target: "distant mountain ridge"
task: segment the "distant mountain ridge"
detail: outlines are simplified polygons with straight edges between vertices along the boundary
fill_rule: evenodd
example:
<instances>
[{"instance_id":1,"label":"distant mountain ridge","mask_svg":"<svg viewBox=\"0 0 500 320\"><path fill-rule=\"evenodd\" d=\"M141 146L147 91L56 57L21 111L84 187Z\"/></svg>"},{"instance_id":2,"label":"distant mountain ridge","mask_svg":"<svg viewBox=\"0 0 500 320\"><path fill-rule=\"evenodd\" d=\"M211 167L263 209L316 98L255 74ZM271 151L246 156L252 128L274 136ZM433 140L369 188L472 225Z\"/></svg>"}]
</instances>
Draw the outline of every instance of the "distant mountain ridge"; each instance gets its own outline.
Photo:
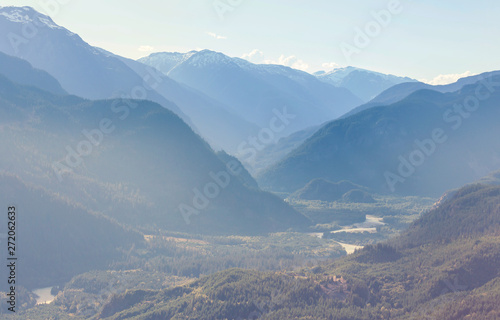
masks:
<instances>
[{"instance_id":1,"label":"distant mountain ridge","mask_svg":"<svg viewBox=\"0 0 500 320\"><path fill-rule=\"evenodd\" d=\"M462 78L453 83L445 85L431 85L421 82L401 83L390 88L381 93L370 101L353 109L340 118L345 118L349 116L372 107L381 106L395 103L405 98L411 94L419 90L425 89L437 91L443 93L458 91L467 85L473 84L493 76L500 74L500 71L492 71L473 76Z\"/></svg>"},{"instance_id":2,"label":"distant mountain ridge","mask_svg":"<svg viewBox=\"0 0 500 320\"><path fill-rule=\"evenodd\" d=\"M132 90L137 86L144 88L142 79L122 62L104 53L104 51L89 45L77 35L62 27L55 24L51 18L38 12L30 7L1 7L0 12L0 43L0 51L13 56L29 61L33 67L44 70L56 78L68 93L91 99L100 99L116 97L121 93L132 95ZM32 23L37 33L30 39L23 37L23 25ZM153 91L149 91L148 99L167 104L167 100ZM173 111L183 116L182 112L172 104Z\"/></svg>"},{"instance_id":3,"label":"distant mountain ridge","mask_svg":"<svg viewBox=\"0 0 500 320\"><path fill-rule=\"evenodd\" d=\"M337 68L328 72L319 72L315 73L315 76L322 81L329 83L337 87L343 87L348 89L363 100L368 101L372 99L385 90L397 84L408 82L414 82L418 81L407 77L400 77L367 70L350 66L343 68Z\"/></svg>"},{"instance_id":4,"label":"distant mountain ridge","mask_svg":"<svg viewBox=\"0 0 500 320\"><path fill-rule=\"evenodd\" d=\"M479 179L489 172L500 169L499 153L500 145L489 137L500 134L496 121L500 116L500 110L497 106L500 102L499 75L495 73L484 82L480 81L473 85L469 85L456 92L444 93L428 90L417 91L399 102L385 106L370 108L351 116L328 123L285 158L258 176L258 180L261 187L282 191L293 192L314 178L322 178L332 181L349 180L381 193L394 192L401 194L439 196L445 191ZM466 111L462 111L463 103L475 103ZM488 99L479 100L479 95Z\"/></svg>"},{"instance_id":5,"label":"distant mountain ridge","mask_svg":"<svg viewBox=\"0 0 500 320\"><path fill-rule=\"evenodd\" d=\"M154 69L132 60L117 56L103 49L92 47L77 35L55 24L49 17L39 13L30 7L2 7L0 11L0 52L26 60L36 68L44 70L57 79L63 88L69 93L89 99L108 99L120 97L151 100L169 108L178 115L198 133L202 135L215 147L234 152L239 143L257 130L256 126L242 119L230 112L220 103L193 89L178 83ZM31 40L23 37L23 27L25 23L33 23L36 28L36 34ZM13 46L8 35L18 40Z\"/></svg>"},{"instance_id":6,"label":"distant mountain ridge","mask_svg":"<svg viewBox=\"0 0 500 320\"><path fill-rule=\"evenodd\" d=\"M163 52L153 53L147 57L142 58L137 61L150 65L154 65L157 69L161 71L167 75L172 69L186 60L198 51L191 51L187 53L171 52Z\"/></svg>"},{"instance_id":7,"label":"distant mountain ridge","mask_svg":"<svg viewBox=\"0 0 500 320\"><path fill-rule=\"evenodd\" d=\"M278 65L256 65L242 59L229 57L221 53L206 50L194 51L185 54L175 53L155 53L147 57L139 59L140 62L156 68L173 79L198 90L227 106L231 112L263 129L270 129L270 120L274 117L273 110L282 110L285 106L289 112L297 117L281 130L275 130L273 134L275 139L305 128L322 123L328 119L333 119L342 114L342 110L349 110L363 102L346 88L338 88L322 82L315 77L305 72Z\"/></svg>"},{"instance_id":8,"label":"distant mountain ridge","mask_svg":"<svg viewBox=\"0 0 500 320\"><path fill-rule=\"evenodd\" d=\"M254 158L246 162L247 167L252 170L253 174L257 174L284 158L289 153L298 147L307 139L313 135L321 126L313 126L293 133L288 136L279 139L276 143L267 145L261 150L257 150Z\"/></svg>"}]
</instances>

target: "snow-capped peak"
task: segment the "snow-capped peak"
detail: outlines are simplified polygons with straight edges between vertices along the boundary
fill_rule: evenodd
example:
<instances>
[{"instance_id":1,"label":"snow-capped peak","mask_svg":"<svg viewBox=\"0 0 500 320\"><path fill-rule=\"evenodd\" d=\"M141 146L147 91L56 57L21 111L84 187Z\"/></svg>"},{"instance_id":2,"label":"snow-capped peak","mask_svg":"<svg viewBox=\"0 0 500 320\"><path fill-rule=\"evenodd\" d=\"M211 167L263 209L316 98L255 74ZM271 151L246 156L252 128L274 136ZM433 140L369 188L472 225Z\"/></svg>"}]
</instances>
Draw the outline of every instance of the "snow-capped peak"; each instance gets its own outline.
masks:
<instances>
[{"instance_id":1,"label":"snow-capped peak","mask_svg":"<svg viewBox=\"0 0 500 320\"><path fill-rule=\"evenodd\" d=\"M349 66L347 67L337 68L325 73L318 73L314 75L321 79L326 80L330 83L336 85L340 84L343 80L353 72L358 72L366 74L374 75L380 78L388 81L392 81L396 84L397 83L403 82L416 81L406 77L400 77L388 74L384 74L379 72Z\"/></svg>"},{"instance_id":2,"label":"snow-capped peak","mask_svg":"<svg viewBox=\"0 0 500 320\"><path fill-rule=\"evenodd\" d=\"M339 83L347 76L352 72L357 70L362 71L369 71L349 66L348 67L336 68L328 72L325 72L321 74L320 74L316 76L322 78L326 78L332 83Z\"/></svg>"},{"instance_id":3,"label":"snow-capped peak","mask_svg":"<svg viewBox=\"0 0 500 320\"><path fill-rule=\"evenodd\" d=\"M221 53L212 51L206 49L195 53L191 55L183 61L188 61L189 64L196 67L203 67L209 65L231 64L233 63L232 59Z\"/></svg>"},{"instance_id":4,"label":"snow-capped peak","mask_svg":"<svg viewBox=\"0 0 500 320\"><path fill-rule=\"evenodd\" d=\"M54 29L64 29L53 22L54 21L48 16L38 12L32 8L27 6L21 7L16 7L10 6L8 7L0 7L0 16L4 17L8 20L12 22L21 23L25 24L32 23L39 27L42 26L48 27Z\"/></svg>"}]
</instances>

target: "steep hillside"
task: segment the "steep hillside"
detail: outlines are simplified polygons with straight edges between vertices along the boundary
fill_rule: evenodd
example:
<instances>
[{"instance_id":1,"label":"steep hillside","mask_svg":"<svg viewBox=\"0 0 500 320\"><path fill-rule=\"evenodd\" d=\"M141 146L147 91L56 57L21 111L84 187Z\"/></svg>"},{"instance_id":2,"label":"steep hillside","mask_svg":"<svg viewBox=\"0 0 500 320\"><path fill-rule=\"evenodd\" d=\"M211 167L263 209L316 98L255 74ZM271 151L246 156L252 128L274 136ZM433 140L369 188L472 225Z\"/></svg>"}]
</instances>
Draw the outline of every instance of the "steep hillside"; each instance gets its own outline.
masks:
<instances>
[{"instance_id":1,"label":"steep hillside","mask_svg":"<svg viewBox=\"0 0 500 320\"><path fill-rule=\"evenodd\" d=\"M0 173L0 203L6 210L8 206L15 206L16 216L15 224L16 234L15 239L18 262L18 285L31 289L62 284L77 274L91 270L108 268L109 264L118 259L122 259L130 248L143 246L144 238L139 233L128 231L120 225L100 214L92 213L83 207L72 202L63 196L52 193L45 189L27 184L18 177L10 174ZM0 242L6 246L7 242L6 231L7 214L5 214L2 226ZM0 275L7 280L7 268L1 268ZM6 261L6 250L2 250L1 254L2 260ZM0 291L5 291L6 287L2 284Z\"/></svg>"},{"instance_id":2,"label":"steep hillside","mask_svg":"<svg viewBox=\"0 0 500 320\"><path fill-rule=\"evenodd\" d=\"M46 72L32 67L29 62L0 52L0 74L2 74L13 81L20 84L33 86L55 94L59 94L63 95L67 94L56 79Z\"/></svg>"},{"instance_id":3,"label":"steep hillside","mask_svg":"<svg viewBox=\"0 0 500 320\"><path fill-rule=\"evenodd\" d=\"M255 174L257 174L286 157L288 153L289 153L298 147L306 140L312 136L321 126L314 126L293 133L285 137L280 138L276 143L267 145L261 150L255 150L255 154L246 158L245 165Z\"/></svg>"},{"instance_id":4,"label":"steep hillside","mask_svg":"<svg viewBox=\"0 0 500 320\"><path fill-rule=\"evenodd\" d=\"M500 220L500 188L495 186L487 186L480 184L475 184L463 188L454 193L452 197L441 204L435 209L418 220L414 222L410 228L405 234L398 238L394 244L403 248L412 248L431 243L446 243L461 238L471 238L490 235L498 235Z\"/></svg>"},{"instance_id":5,"label":"steep hillside","mask_svg":"<svg viewBox=\"0 0 500 320\"><path fill-rule=\"evenodd\" d=\"M20 175L26 181L45 186L51 190L83 204L93 210L100 211L122 222L136 226L201 233L248 234L270 232L308 225L308 220L277 197L256 189L247 188L237 176L244 171L237 161L223 163L208 145L198 136L176 115L153 102L134 100L114 100L90 101L71 96L56 96L33 88L20 86L0 77L0 122L3 138L0 143L3 150L11 150L0 158L1 168Z\"/></svg>"},{"instance_id":6,"label":"steep hillside","mask_svg":"<svg viewBox=\"0 0 500 320\"><path fill-rule=\"evenodd\" d=\"M241 173L237 176L241 181L242 183L251 188L258 189L259 189L258 183L257 182L253 177L246 169L240 161L235 157L230 155L223 151L218 151L217 155L221 161L227 165L231 165L231 163L233 163L241 167Z\"/></svg>"}]
</instances>

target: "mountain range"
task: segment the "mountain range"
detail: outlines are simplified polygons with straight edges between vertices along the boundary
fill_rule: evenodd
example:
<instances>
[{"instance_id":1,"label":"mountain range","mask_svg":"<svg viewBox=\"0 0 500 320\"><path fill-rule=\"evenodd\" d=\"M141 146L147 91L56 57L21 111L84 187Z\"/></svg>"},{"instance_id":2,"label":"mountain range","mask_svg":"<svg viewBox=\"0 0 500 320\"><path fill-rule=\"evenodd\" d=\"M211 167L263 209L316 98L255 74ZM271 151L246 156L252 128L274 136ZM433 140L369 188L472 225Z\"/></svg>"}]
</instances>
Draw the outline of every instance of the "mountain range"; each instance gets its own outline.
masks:
<instances>
[{"instance_id":1,"label":"mountain range","mask_svg":"<svg viewBox=\"0 0 500 320\"><path fill-rule=\"evenodd\" d=\"M421 89L425 89L437 91L445 93L459 90L466 85L475 83L499 73L495 71L463 78L451 84L434 86L419 82L403 83L392 87L381 93L372 100L355 108L342 116L339 119L347 118L369 108L380 106L385 106L402 100L412 93ZM327 121L326 123L301 130L287 136L279 139L276 143L268 145L264 148L256 153L256 155L252 162L245 163L252 171L256 175L260 175L262 171L270 167L286 157L290 153L319 130L322 127L332 121Z\"/></svg>"},{"instance_id":2,"label":"mountain range","mask_svg":"<svg viewBox=\"0 0 500 320\"><path fill-rule=\"evenodd\" d=\"M16 210L15 238L7 236L13 225L0 222L0 245L16 246L16 269L0 268L1 280L17 275L16 288L0 286L0 300L11 302L15 292L20 313L10 317L6 302L0 308L1 319L139 319L445 319L500 319L500 145L499 136L500 71L484 73L435 87L412 79L351 67L313 74L279 65L257 64L207 49L183 53L157 52L136 61L93 46L77 35L30 7L0 7L0 205ZM39 288L56 296L53 303L37 305ZM0 250L0 260L8 261L9 250Z\"/></svg>"},{"instance_id":3,"label":"mountain range","mask_svg":"<svg viewBox=\"0 0 500 320\"><path fill-rule=\"evenodd\" d=\"M50 17L41 14L29 7L2 7L0 11L0 27L5 37L0 38L0 51L28 61L33 67L46 71L56 78L67 92L87 99L110 99L118 97L150 100L166 106L178 115L196 131L201 134L216 147L232 151L236 150L236 146L256 130L256 126L230 113L218 102L191 88L181 85L157 71L133 60L122 58L102 49L91 46L74 33L55 24ZM36 35L31 38L24 36L23 31L28 25L36 29Z\"/></svg>"},{"instance_id":4,"label":"mountain range","mask_svg":"<svg viewBox=\"0 0 500 320\"><path fill-rule=\"evenodd\" d=\"M426 89L445 93L457 91L467 85L473 84L492 76L497 75L500 71L494 71L492 72L488 72L473 76L465 77L460 79L455 82L445 85L431 85L420 82L401 83L393 86L382 92L370 101L355 108L341 117L344 118L375 106L381 106L391 104L399 101L419 90Z\"/></svg>"},{"instance_id":5,"label":"mountain range","mask_svg":"<svg viewBox=\"0 0 500 320\"><path fill-rule=\"evenodd\" d=\"M272 130L272 135L277 138L311 126L321 124L327 119L333 119L363 102L346 88L338 88L320 81L310 74L284 66L274 65L256 65L242 59L229 57L224 54L207 50L197 52L193 51L185 54L175 53L155 53L138 61L142 62L159 70L173 79L196 89L228 106L232 112L263 129ZM276 110L281 112L284 108L294 116L284 128L278 127L273 130L271 122L275 115Z\"/></svg>"},{"instance_id":6,"label":"mountain range","mask_svg":"<svg viewBox=\"0 0 500 320\"><path fill-rule=\"evenodd\" d=\"M314 74L320 80L338 87L342 87L348 89L364 101L367 102L373 99L384 91L398 84L416 82L416 80L406 77L400 77L381 73L349 66L344 68L337 68L328 72L321 71Z\"/></svg>"},{"instance_id":7,"label":"mountain range","mask_svg":"<svg viewBox=\"0 0 500 320\"><path fill-rule=\"evenodd\" d=\"M5 121L14 121L8 128L13 141L19 141L21 128L27 126L24 140L44 141L53 135L57 136L47 148L35 148L42 155L43 162L3 159L6 170L41 184L54 168L53 161L70 158L80 139L88 137L89 128L99 126L94 119L117 115L121 126L120 135L111 136L112 145L90 156L75 169L60 165L55 172L58 179L64 174L73 186L63 186L49 179L52 191L70 194L94 209L109 200L96 192L76 193L75 186L85 181L89 189L101 190L109 184L130 186L136 193L107 213L115 219L120 211L120 221L130 223L137 218L127 203L135 201L149 205L152 217L158 217L160 211L179 212L180 203L209 202L215 213L227 218L235 213L236 207L222 209L217 206L236 195L243 197L249 209L244 215L251 217L259 210L249 198L262 197L270 202L265 212L277 208L278 215L292 224L283 227L307 225L307 220L278 199L260 190L248 172L235 180L227 198L222 196L211 202L198 191L223 169L230 156L223 152L215 155L211 146L227 146L227 151L239 157L252 173L259 172L258 182L266 189L294 192L316 178L323 178L334 182L345 180L371 188L375 192L399 192L405 194L436 194L473 180L498 167L495 148L486 152L484 145L487 135L497 130L493 122L498 94L492 90L490 96L473 115L453 108L457 101L469 102L480 83L495 81L495 72L467 78L446 86L429 86L412 80L350 67L314 75L278 65L256 65L242 59L207 50L184 53L157 53L136 61L90 46L77 35L55 24L50 18L28 7L2 7L0 11L0 25L7 36L0 39L0 64L6 78L2 78ZM361 100L348 90L350 84L359 88L363 82L381 84L378 88L364 86L374 92L400 82L341 119L323 124L359 104ZM135 173L123 176L119 170L140 163L154 180ZM422 166L412 166L407 157L432 153ZM181 215L169 213L177 220L169 223L183 230ZM160 152L160 144L179 154L177 158ZM37 34L30 39L25 33L26 26L31 26ZM34 159L38 157L16 146L21 155ZM213 225L205 230L222 232L226 226ZM198 153L204 164L185 156ZM442 181L432 180L438 171L444 175ZM258 225L252 222L251 232L260 232ZM447 143L428 141L436 136ZM149 146L142 145L140 138L151 141ZM133 114L138 105L144 106L139 114ZM192 218L207 222L203 214ZM242 164L232 157L231 163ZM152 100L138 102L134 98ZM153 121L149 114L158 114ZM256 138L261 145L254 144Z\"/></svg>"},{"instance_id":8,"label":"mountain range","mask_svg":"<svg viewBox=\"0 0 500 320\"><path fill-rule=\"evenodd\" d=\"M456 92L442 93L431 90L420 90L415 92L398 102L383 106L370 108L350 116L328 123L296 149L291 152L282 160L260 174L258 180L262 187L276 190L292 192L302 187L310 181L317 178L323 178L334 182L346 180L371 188L377 192L437 196L447 190L471 182L500 167L498 152L500 146L491 137L499 134L496 122L498 118L500 96L497 88L499 82L498 73L492 73L483 80L466 86Z\"/></svg>"}]
</instances>

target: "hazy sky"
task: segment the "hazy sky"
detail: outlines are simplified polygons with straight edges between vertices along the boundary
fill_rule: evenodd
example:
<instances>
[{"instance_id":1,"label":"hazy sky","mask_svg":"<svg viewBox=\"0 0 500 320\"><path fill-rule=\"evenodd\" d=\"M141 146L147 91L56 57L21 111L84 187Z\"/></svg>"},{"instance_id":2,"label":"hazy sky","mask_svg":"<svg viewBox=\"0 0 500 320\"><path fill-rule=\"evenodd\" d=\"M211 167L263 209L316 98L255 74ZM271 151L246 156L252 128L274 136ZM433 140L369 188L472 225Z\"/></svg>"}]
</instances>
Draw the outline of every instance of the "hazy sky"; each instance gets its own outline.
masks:
<instances>
[{"instance_id":1,"label":"hazy sky","mask_svg":"<svg viewBox=\"0 0 500 320\"><path fill-rule=\"evenodd\" d=\"M6 1L0 0L0 5L28 5L51 16L55 22L78 34L87 42L126 57L137 58L159 51L173 51L184 52L195 49L209 49L225 53L230 56L245 57L253 62L280 63L311 72L339 66L351 65L382 72L408 76L422 80L441 82L450 82L460 74L465 75L500 69L500 43L498 39L500 28L500 2L492 0L369 0L144 0L140 1L122 0L18 0ZM383 19L372 13L382 11Z\"/></svg>"}]
</instances>

